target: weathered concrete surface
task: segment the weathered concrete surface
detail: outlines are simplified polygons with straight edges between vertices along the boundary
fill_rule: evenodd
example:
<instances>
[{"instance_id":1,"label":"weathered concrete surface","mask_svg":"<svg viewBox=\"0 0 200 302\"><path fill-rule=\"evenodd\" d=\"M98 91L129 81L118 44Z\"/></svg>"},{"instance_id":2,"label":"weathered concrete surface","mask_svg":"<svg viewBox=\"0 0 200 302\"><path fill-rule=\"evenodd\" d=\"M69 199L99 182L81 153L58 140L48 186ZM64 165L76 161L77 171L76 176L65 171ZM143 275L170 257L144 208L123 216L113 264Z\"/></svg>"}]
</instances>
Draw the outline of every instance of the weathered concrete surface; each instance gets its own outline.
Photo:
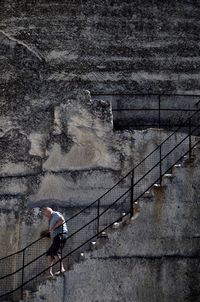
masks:
<instances>
[{"instance_id":1,"label":"weathered concrete surface","mask_svg":"<svg viewBox=\"0 0 200 302\"><path fill-rule=\"evenodd\" d=\"M55 106L45 115L39 128L27 127L25 123L20 125L21 114L18 118L11 115L3 117L10 123L2 125L2 133L0 139L0 163L1 169L0 176L0 197L3 206L2 210L8 210L4 200L13 198L19 201L19 207L15 208L15 204L9 211L18 212L20 234L19 243L10 251L16 251L17 247L23 247L28 243L37 238L44 224L36 223L41 219L35 208L49 205L63 209L67 217L82 207L89 204L97 199L109 189L134 166L159 145L161 141L168 137L169 133L154 129L139 131L119 131L113 132L113 126L111 104L107 101L93 101L88 91L80 92L72 99L66 99L64 103ZM163 150L164 154L186 135L180 133L172 138ZM124 189L122 187L103 201L103 206L114 201ZM137 179L149 168L148 163L143 165L141 169L137 170ZM150 165L158 160L158 153L148 161ZM24 120L29 119L30 112L23 114ZM122 186L130 185L130 180L128 179ZM2 234L6 231L3 227ZM5 256L5 251L0 255Z\"/></svg>"},{"instance_id":2,"label":"weathered concrete surface","mask_svg":"<svg viewBox=\"0 0 200 302\"><path fill-rule=\"evenodd\" d=\"M182 124L184 124L187 119L192 116L192 125L198 125L198 114L194 115L194 111L199 109L199 96L186 95L167 95L159 94L161 95L145 94L126 94L122 95L118 94L108 94L104 93L99 95L92 95L92 98L96 100L102 99L111 101L112 103L113 119L114 129L145 129L154 127L159 128L168 129L172 129L172 126L175 129ZM188 131L188 126L186 126L184 131Z\"/></svg>"},{"instance_id":3,"label":"weathered concrete surface","mask_svg":"<svg viewBox=\"0 0 200 302\"><path fill-rule=\"evenodd\" d=\"M198 289L198 282L194 285L194 279L198 273L199 269L199 260L175 257L170 259L166 257L154 259L146 258L116 258L103 258L87 261L80 267L76 267L76 273L70 271L64 278L60 278L56 281L49 282L40 287L40 291L35 299L29 301L39 302L44 301L50 302L55 300L59 302L64 301L91 301L106 302L108 301L121 302L143 301L156 302L164 301L162 302L176 301L181 302L187 299L186 301L198 301L199 290Z\"/></svg>"},{"instance_id":4,"label":"weathered concrete surface","mask_svg":"<svg viewBox=\"0 0 200 302\"><path fill-rule=\"evenodd\" d=\"M110 1L102 2L89 0L83 3L76 1L63 3L59 1L21 1L1 1L0 12L0 64L1 68L0 121L0 164L1 242L6 243L0 252L4 256L7 251L12 252L17 250L39 236L39 232L46 224L42 222L37 208L52 198L55 205L78 208L87 204L107 189L128 170L154 148L167 134L162 135L158 131L112 133L111 107L107 101L92 103L90 98L78 96L79 88L89 89L94 93L175 92L199 93L199 36L197 35L199 27L199 4L186 1L163 4L159 1L150 2ZM83 182L89 170L93 172L86 178L89 184L84 193L77 189ZM12 218L13 226L5 217ZM103 171L104 183L99 175ZM78 180L75 175L77 171L80 176ZM144 147L143 140L148 141ZM68 112L68 106L73 116Z\"/></svg>"},{"instance_id":5,"label":"weathered concrete surface","mask_svg":"<svg viewBox=\"0 0 200 302\"><path fill-rule=\"evenodd\" d=\"M7 91L8 82L11 94L14 89L16 77L16 70L6 52L10 46L14 49L16 44L18 49L15 59L21 62L19 66L24 70L25 66L34 69L35 80L28 85L29 92L22 77L20 77L20 94L24 93L28 95L32 90L43 99L56 97L60 99L71 90L79 87L90 90L94 93L161 92L182 92L199 93L199 72L200 68L199 51L199 6L198 2L176 1L165 3L157 0L153 2L139 0L132 2L126 0L120 1L97 1L88 0L81 3L76 0L72 2L62 1L8 1L2 0L0 11L1 16L0 27L2 31L2 43L6 43L1 59L3 85ZM22 54L28 54L30 60L21 60L20 53L22 48ZM38 85L39 73L41 78L45 80L42 85ZM26 70L26 78L31 73ZM43 65L38 67L38 63Z\"/></svg>"},{"instance_id":6,"label":"weathered concrete surface","mask_svg":"<svg viewBox=\"0 0 200 302\"><path fill-rule=\"evenodd\" d=\"M61 211L67 219L78 212L86 206L97 199L109 189L135 165L160 144L170 133L156 129L151 129L143 131L121 131L113 132L111 104L107 101L92 101L89 94L86 90L83 94L79 92L73 99L67 99L62 103L51 108L51 114L42 120L44 128L30 128L23 124L17 129L13 127L20 122L20 117L10 116L9 125L5 124L0 139L1 155L0 199L2 203L0 215L3 221L5 212L15 217L15 229L10 226L9 221L2 225L0 238L5 244L1 257L17 251L33 241L39 238L40 231L46 229L47 222L42 219L39 208L45 206L51 206ZM71 239L64 252L69 252L97 233L97 221L94 221ZM124 198L119 206L111 208L105 216L100 219L100 226L104 227L110 221L110 217L115 220L121 216L123 211L130 209L129 192ZM85 210L77 220L72 220L68 223L70 234L97 216L97 209L95 204L91 209ZM117 198L126 191L131 182L129 177L108 195L102 199L99 209L100 213ZM22 251L16 255L8 257L6 261L2 261L4 267L1 271L1 276L13 272L23 264ZM48 240L43 240L27 249L25 253L25 264L46 251L50 243ZM28 280L47 267L45 253L37 262L25 268L24 282ZM137 181L153 164L158 161L159 153L157 152L138 169L135 176ZM170 139L163 149L162 154L163 156L181 140L187 135L183 133L178 133ZM18 272L16 278L4 279L4 282L9 289L21 285L21 271ZM74 258L66 263L70 267L74 262ZM145 190L146 180L139 189ZM0 293L4 293L5 287L1 286ZM23 116L25 120L29 117L29 112ZM182 147L188 147L188 140ZM75 259L80 257L78 251ZM126 204L122 204L125 198ZM6 199L11 203L5 203ZM9 237L5 241L5 235ZM8 121L8 116L4 119Z\"/></svg>"},{"instance_id":7,"label":"weathered concrete surface","mask_svg":"<svg viewBox=\"0 0 200 302\"><path fill-rule=\"evenodd\" d=\"M86 260L74 266L74 269L68 272L64 276L50 282L45 282L39 286L38 291L31 301L38 302L45 300L50 302L54 300L61 301L117 301L132 301L139 302L148 301L152 302L189 301L198 302L200 298L199 284L200 280L199 265L200 250L199 239L199 232L200 226L199 215L200 211L199 200L200 191L199 186L200 174L199 169L200 161L198 158L194 165L176 169L174 178L165 180L165 187L161 189L155 189L153 193L155 197L142 199L140 214L131 225L125 225L118 230L109 234L109 240L102 248L86 254Z\"/></svg>"}]
</instances>

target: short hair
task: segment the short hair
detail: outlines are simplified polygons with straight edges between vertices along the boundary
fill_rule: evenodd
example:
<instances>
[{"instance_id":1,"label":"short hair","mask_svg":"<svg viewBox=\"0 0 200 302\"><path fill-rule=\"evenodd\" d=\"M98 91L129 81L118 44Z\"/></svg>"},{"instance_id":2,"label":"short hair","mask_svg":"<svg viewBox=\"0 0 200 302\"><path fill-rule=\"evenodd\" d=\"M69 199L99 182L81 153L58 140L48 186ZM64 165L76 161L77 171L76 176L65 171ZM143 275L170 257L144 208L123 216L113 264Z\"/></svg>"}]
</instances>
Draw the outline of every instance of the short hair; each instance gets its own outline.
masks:
<instances>
[{"instance_id":1,"label":"short hair","mask_svg":"<svg viewBox=\"0 0 200 302\"><path fill-rule=\"evenodd\" d=\"M43 212L44 211L52 212L53 211L52 208L48 207L44 207L40 210Z\"/></svg>"}]
</instances>

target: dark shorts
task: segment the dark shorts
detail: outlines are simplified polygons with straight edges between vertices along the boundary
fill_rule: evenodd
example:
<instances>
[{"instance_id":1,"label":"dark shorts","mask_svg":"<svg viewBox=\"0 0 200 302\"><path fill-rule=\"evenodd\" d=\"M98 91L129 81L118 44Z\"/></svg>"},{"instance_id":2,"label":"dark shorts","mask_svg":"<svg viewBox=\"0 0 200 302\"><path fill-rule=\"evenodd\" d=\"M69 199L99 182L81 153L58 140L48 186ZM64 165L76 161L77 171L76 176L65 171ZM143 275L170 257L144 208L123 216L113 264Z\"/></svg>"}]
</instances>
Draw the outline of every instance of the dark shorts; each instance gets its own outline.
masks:
<instances>
[{"instance_id":1,"label":"dark shorts","mask_svg":"<svg viewBox=\"0 0 200 302\"><path fill-rule=\"evenodd\" d=\"M52 245L51 245L46 254L48 256L54 257L55 256L60 256L61 254L61 248L62 250L66 242L67 238L67 234L59 234L54 237Z\"/></svg>"}]
</instances>

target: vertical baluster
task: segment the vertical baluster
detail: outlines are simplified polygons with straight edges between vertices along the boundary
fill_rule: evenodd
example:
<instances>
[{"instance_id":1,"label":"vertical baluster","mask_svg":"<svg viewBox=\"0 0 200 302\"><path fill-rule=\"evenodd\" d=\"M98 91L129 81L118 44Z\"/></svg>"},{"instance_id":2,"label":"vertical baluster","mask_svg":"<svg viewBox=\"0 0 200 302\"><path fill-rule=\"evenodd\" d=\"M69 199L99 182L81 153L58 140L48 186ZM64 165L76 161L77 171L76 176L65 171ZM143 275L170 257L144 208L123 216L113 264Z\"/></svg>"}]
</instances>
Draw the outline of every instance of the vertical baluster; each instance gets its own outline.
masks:
<instances>
[{"instance_id":1,"label":"vertical baluster","mask_svg":"<svg viewBox=\"0 0 200 302\"><path fill-rule=\"evenodd\" d=\"M191 136L191 118L189 118L189 159L191 162L191 154L192 156L191 152L192 154L192 148L191 150L192 145Z\"/></svg>"},{"instance_id":2,"label":"vertical baluster","mask_svg":"<svg viewBox=\"0 0 200 302\"><path fill-rule=\"evenodd\" d=\"M62 264L63 250L63 223L62 225L62 230L61 243L61 253L60 266L60 273L62 270Z\"/></svg>"},{"instance_id":3,"label":"vertical baluster","mask_svg":"<svg viewBox=\"0 0 200 302\"><path fill-rule=\"evenodd\" d=\"M133 209L133 205L134 195L133 197L134 193L134 168L131 173L131 189L130 204L130 217L133 217L134 213Z\"/></svg>"},{"instance_id":4,"label":"vertical baluster","mask_svg":"<svg viewBox=\"0 0 200 302\"><path fill-rule=\"evenodd\" d=\"M100 216L99 218L100 212L100 199L98 199L97 210L97 233L99 236L100 228Z\"/></svg>"},{"instance_id":5,"label":"vertical baluster","mask_svg":"<svg viewBox=\"0 0 200 302\"><path fill-rule=\"evenodd\" d=\"M25 249L23 249L22 254L22 271L21 286L21 298L23 301L23 292L24 278L24 272L25 258Z\"/></svg>"},{"instance_id":6,"label":"vertical baluster","mask_svg":"<svg viewBox=\"0 0 200 302\"><path fill-rule=\"evenodd\" d=\"M162 183L162 143L159 147L159 163L160 161L159 170L159 175L160 173L159 181L160 187Z\"/></svg>"},{"instance_id":7,"label":"vertical baluster","mask_svg":"<svg viewBox=\"0 0 200 302\"><path fill-rule=\"evenodd\" d=\"M158 99L158 124L160 130L161 124L161 97L159 94Z\"/></svg>"}]
</instances>

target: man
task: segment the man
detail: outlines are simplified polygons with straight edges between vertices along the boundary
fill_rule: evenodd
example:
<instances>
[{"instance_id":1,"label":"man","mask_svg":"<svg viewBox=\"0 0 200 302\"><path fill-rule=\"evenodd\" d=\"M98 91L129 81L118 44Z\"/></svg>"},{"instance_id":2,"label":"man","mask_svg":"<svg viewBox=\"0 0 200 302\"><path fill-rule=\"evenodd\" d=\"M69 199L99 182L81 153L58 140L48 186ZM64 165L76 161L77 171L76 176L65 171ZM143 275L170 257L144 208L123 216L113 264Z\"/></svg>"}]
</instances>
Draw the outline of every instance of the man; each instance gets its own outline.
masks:
<instances>
[{"instance_id":1,"label":"man","mask_svg":"<svg viewBox=\"0 0 200 302\"><path fill-rule=\"evenodd\" d=\"M46 207L42 209L42 214L46 217L48 218L49 222L48 232L50 236L53 241L50 247L47 252L48 265L49 273L50 276L53 276L52 267L54 259L59 265L59 271L54 274L58 275L65 272L65 271L61 257L61 251L64 246L66 242L68 230L64 218L60 212L54 211L50 208Z\"/></svg>"}]
</instances>

